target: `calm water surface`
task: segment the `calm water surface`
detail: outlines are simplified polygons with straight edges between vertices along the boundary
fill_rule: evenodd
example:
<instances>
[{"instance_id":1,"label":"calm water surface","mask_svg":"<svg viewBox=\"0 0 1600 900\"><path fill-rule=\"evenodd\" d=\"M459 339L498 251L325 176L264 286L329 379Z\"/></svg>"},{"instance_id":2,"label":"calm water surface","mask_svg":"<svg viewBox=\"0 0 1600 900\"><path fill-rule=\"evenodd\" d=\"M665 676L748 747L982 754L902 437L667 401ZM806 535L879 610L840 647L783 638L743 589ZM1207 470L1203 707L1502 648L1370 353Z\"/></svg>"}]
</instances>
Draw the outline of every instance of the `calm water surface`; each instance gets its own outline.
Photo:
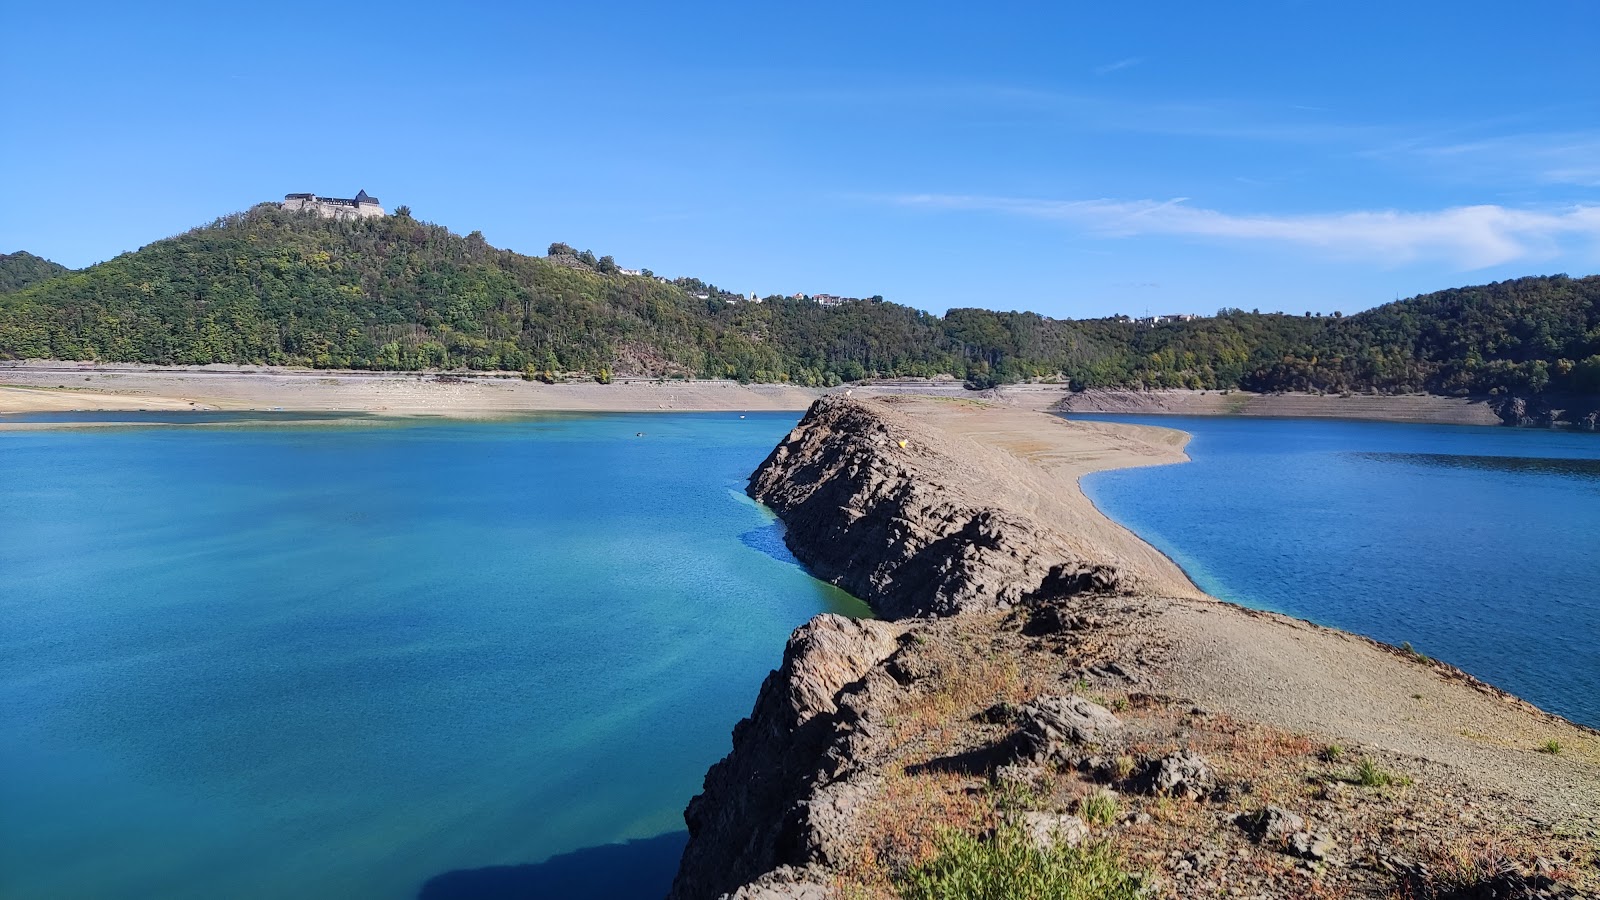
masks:
<instances>
[{"instance_id":1,"label":"calm water surface","mask_svg":"<svg viewBox=\"0 0 1600 900\"><path fill-rule=\"evenodd\" d=\"M1093 502L1171 556L1208 593L1245 605L1279 611L1397 644L1404 642L1578 722L1600 727L1600 435L1548 431L1273 419L1093 416L1081 417L1175 427L1192 433L1188 464L1100 473L1083 480Z\"/></svg>"},{"instance_id":2,"label":"calm water surface","mask_svg":"<svg viewBox=\"0 0 1600 900\"><path fill-rule=\"evenodd\" d=\"M604 893L594 874L616 894L661 895L682 843L682 809L779 656L788 631L821 610L863 612L851 598L806 576L787 555L770 515L741 495L745 477L797 419L792 415L673 415L544 417L510 422L263 426L257 418L202 417L208 426L0 432L0 894L8 898L389 898Z\"/></svg>"}]
</instances>

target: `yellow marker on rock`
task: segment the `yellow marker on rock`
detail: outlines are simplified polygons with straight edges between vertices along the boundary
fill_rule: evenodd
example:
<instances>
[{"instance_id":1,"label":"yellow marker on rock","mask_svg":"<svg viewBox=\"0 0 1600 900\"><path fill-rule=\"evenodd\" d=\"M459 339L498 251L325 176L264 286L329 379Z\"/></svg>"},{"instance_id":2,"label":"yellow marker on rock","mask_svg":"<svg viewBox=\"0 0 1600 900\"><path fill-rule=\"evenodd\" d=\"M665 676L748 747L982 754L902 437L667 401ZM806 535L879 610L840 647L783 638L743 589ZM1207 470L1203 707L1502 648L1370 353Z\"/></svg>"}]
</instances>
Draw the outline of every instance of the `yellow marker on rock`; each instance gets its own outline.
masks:
<instances>
[{"instance_id":1,"label":"yellow marker on rock","mask_svg":"<svg viewBox=\"0 0 1600 900\"><path fill-rule=\"evenodd\" d=\"M907 446L907 441L902 439L898 441L899 447L903 449Z\"/></svg>"}]
</instances>

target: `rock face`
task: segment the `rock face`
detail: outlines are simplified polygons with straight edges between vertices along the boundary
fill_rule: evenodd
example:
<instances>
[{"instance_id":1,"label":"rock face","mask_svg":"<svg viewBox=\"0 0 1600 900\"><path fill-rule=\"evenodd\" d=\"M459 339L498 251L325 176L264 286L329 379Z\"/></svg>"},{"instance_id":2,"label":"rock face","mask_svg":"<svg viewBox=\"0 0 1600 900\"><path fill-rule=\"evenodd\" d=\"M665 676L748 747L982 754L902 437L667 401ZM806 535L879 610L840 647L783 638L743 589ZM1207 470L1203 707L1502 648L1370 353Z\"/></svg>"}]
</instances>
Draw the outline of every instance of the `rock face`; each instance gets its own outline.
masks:
<instances>
[{"instance_id":1,"label":"rock face","mask_svg":"<svg viewBox=\"0 0 1600 900\"><path fill-rule=\"evenodd\" d=\"M1472 834L1455 798L1371 796L1321 809L1316 825L1281 807L1231 817L1242 795L1299 796L1311 771L1320 772L1326 797L1339 785L1326 759L1275 741L1281 721L1251 719L1257 693L1274 694L1306 650L1339 660L1360 653L1381 672L1416 681L1416 663L1305 625L1161 592L1171 584L1145 566L1137 583L1108 562L1138 568L1143 558L1100 530L1094 542L1070 531L1086 521L1052 505L1062 478L1029 480L1026 466L1053 453L1103 452L1099 443L1029 445L1007 430L986 446L965 409L930 423L904 416L893 402L821 399L751 479L750 494L778 511L795 554L819 574L857 594L891 622L819 616L793 634L780 667L766 678L751 716L734 728L732 752L712 769L685 814L690 836L670 897L677 900L815 900L863 885L861 865L900 873L912 858L902 854L950 822L1009 821L1042 848L1145 829L1170 850L1160 872L1184 896L1218 896L1230 887L1252 896L1308 896L1330 869L1367 889L1402 876L1412 896L1463 897L1468 894L1423 893L1436 881L1426 868L1366 867L1379 826L1428 814L1441 835ZM1375 694L1343 693L1348 673L1339 668L1327 678L1293 681L1321 710L1330 696L1383 705L1395 690L1384 680ZM1118 715L1063 688L1087 683L1116 694ZM1123 814L1112 821L1082 800L1114 785ZM1220 658L1251 663L1222 669L1250 688L1219 693L1210 671ZM1522 829L1540 807L1520 799L1503 817ZM1486 880L1486 890L1549 886L1548 874L1536 881ZM1413 832L1385 833L1383 854L1394 844L1425 849ZM1172 808L1172 797L1197 814L1155 818L1150 812ZM1473 689L1460 692L1463 709L1485 710ZM1590 788L1577 780L1560 782L1573 798ZM1266 857L1275 873L1263 884L1256 861ZM1259 653L1258 642L1290 652ZM1537 717L1540 736L1555 726ZM1500 807L1484 799L1474 813ZM1456 718L1439 726L1455 735Z\"/></svg>"},{"instance_id":2,"label":"rock face","mask_svg":"<svg viewBox=\"0 0 1600 900\"><path fill-rule=\"evenodd\" d=\"M1108 710L1080 696L1046 697L1024 706L1020 712L1021 727L1018 742L1018 753L1021 758L1033 761L1044 761L1064 757L1065 744L1101 744L1119 729L1121 722Z\"/></svg>"},{"instance_id":3,"label":"rock face","mask_svg":"<svg viewBox=\"0 0 1600 900\"><path fill-rule=\"evenodd\" d=\"M786 525L790 549L816 574L869 603L879 614L892 618L950 614L1068 597L1088 590L1109 591L1121 586L1123 575L1112 566L1081 560L1053 534L1019 515L968 501L950 490L950 473L962 464L918 443L915 427L887 409L868 409L844 397L829 395L818 400L790 435L774 450L750 479L749 495L775 510Z\"/></svg>"},{"instance_id":4,"label":"rock face","mask_svg":"<svg viewBox=\"0 0 1600 900\"><path fill-rule=\"evenodd\" d=\"M1052 604L1088 591L1114 591L1123 581L1113 566L1079 560L1057 535L1023 517L973 502L953 490L963 463L919 443L915 425L889 409L831 396L820 399L750 479L749 494L774 509L786 524L788 545L813 572L858 596L888 619L1001 609L1027 603ZM734 727L732 752L709 771L702 791L684 813L690 836L671 898L812 896L811 872L839 860L850 824L877 787L874 774L858 771L862 745L872 742L872 692L864 678L874 670L888 691L923 677L914 654L896 654L903 626L823 614L794 632L780 667L766 678L751 716ZM1057 697L1035 710L1042 754L1064 741L1093 741L1118 725L1111 713L1077 697ZM1067 840L1082 837L1067 823Z\"/></svg>"},{"instance_id":5,"label":"rock face","mask_svg":"<svg viewBox=\"0 0 1600 900\"><path fill-rule=\"evenodd\" d=\"M848 710L840 711L838 696L896 649L900 629L892 624L825 614L800 627L790 638L780 668L767 676L751 716L734 727L732 752L707 773L703 792L691 801L685 815L691 837L670 896L674 898L716 898L785 865L803 867L827 854L829 822L846 813L865 791L859 784L831 783L846 757L835 746L854 727ZM764 886L768 893L746 893L749 897L811 896L798 875L793 884Z\"/></svg>"}]
</instances>

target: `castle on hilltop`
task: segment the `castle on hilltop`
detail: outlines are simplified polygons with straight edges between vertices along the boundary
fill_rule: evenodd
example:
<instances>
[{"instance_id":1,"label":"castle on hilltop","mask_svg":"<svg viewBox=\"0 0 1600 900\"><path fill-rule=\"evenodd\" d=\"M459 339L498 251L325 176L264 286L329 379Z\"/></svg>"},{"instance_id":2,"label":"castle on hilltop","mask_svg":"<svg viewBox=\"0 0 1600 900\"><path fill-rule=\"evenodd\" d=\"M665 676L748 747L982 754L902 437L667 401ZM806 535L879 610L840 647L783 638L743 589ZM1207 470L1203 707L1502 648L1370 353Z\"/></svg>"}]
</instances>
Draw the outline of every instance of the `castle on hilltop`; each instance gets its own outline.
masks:
<instances>
[{"instance_id":1,"label":"castle on hilltop","mask_svg":"<svg viewBox=\"0 0 1600 900\"><path fill-rule=\"evenodd\" d=\"M387 215L378 200L362 190L352 199L319 197L310 193L291 193L286 195L284 200L280 205L282 209L294 211L311 210L322 216L336 219L361 218Z\"/></svg>"}]
</instances>

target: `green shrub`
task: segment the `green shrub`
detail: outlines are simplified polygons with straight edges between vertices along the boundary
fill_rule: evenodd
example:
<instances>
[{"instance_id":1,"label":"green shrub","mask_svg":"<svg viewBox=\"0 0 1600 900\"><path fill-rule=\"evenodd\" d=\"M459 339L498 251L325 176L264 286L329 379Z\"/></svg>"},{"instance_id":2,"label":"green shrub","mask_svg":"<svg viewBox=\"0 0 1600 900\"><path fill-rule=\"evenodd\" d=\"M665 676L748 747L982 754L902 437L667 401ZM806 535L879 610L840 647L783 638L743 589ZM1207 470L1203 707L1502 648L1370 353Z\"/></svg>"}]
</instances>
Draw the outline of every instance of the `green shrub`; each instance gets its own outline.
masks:
<instances>
[{"instance_id":1,"label":"green shrub","mask_svg":"<svg viewBox=\"0 0 1600 900\"><path fill-rule=\"evenodd\" d=\"M1144 879L1124 871L1121 855L1103 842L1074 848L1061 845L1048 851L1039 850L1018 828L1005 826L990 837L976 837L952 830L940 836L936 858L906 873L898 882L904 900L1138 900Z\"/></svg>"},{"instance_id":2,"label":"green shrub","mask_svg":"<svg viewBox=\"0 0 1600 900\"><path fill-rule=\"evenodd\" d=\"M1553 755L1561 754L1563 747L1558 741L1552 739L1545 742L1537 748L1537 752Z\"/></svg>"},{"instance_id":3,"label":"green shrub","mask_svg":"<svg viewBox=\"0 0 1600 900\"><path fill-rule=\"evenodd\" d=\"M1108 826L1115 821L1120 810L1120 805L1116 795L1106 791L1098 791L1084 798L1080 803L1079 814L1087 823Z\"/></svg>"},{"instance_id":4,"label":"green shrub","mask_svg":"<svg viewBox=\"0 0 1600 900\"><path fill-rule=\"evenodd\" d=\"M1400 645L1400 649L1415 661L1424 664L1432 664L1432 658L1415 649L1410 642L1404 642Z\"/></svg>"},{"instance_id":5,"label":"green shrub","mask_svg":"<svg viewBox=\"0 0 1600 900\"><path fill-rule=\"evenodd\" d=\"M1413 782L1409 777L1401 775L1397 776L1379 767L1370 759L1363 759L1359 764L1354 774L1349 780L1354 783L1367 787L1410 786Z\"/></svg>"}]
</instances>

